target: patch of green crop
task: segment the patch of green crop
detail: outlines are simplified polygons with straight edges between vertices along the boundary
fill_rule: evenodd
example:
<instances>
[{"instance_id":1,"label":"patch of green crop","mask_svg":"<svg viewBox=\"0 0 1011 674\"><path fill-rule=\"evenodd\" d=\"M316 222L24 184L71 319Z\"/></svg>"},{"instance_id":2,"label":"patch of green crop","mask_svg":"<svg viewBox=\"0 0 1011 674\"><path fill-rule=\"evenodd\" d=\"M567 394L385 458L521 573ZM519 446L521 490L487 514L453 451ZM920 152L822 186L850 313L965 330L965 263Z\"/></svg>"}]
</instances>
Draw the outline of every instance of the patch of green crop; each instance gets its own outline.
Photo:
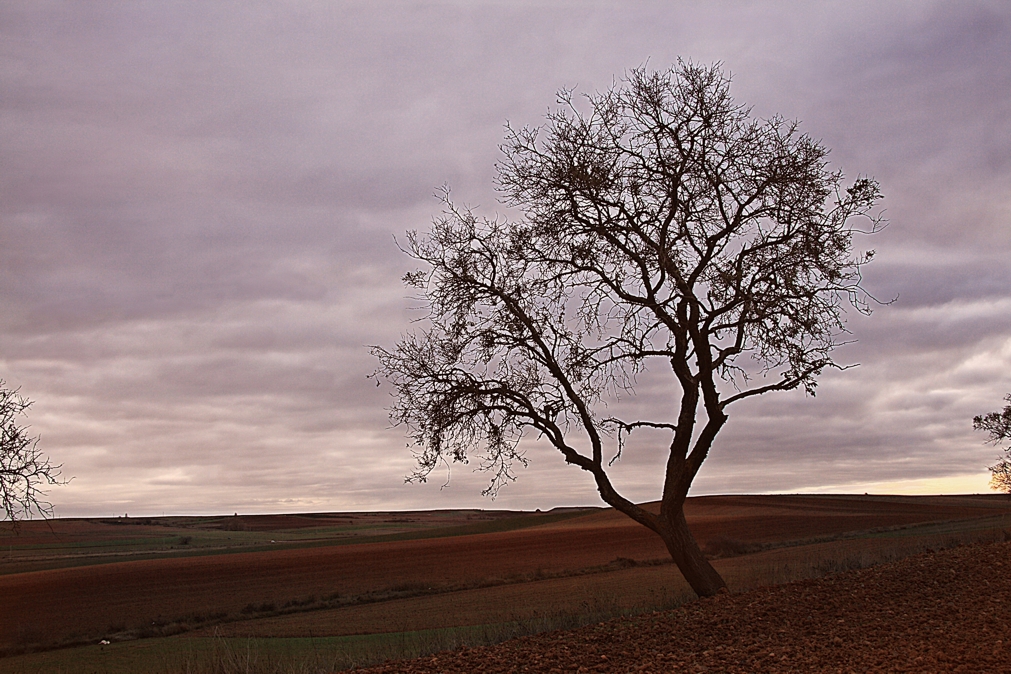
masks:
<instances>
[{"instance_id":1,"label":"patch of green crop","mask_svg":"<svg viewBox=\"0 0 1011 674\"><path fill-rule=\"evenodd\" d=\"M92 645L10 657L0 659L0 674L81 674L99 672L106 674L132 674L136 672L175 674L193 674L231 672L247 674L279 674L341 670L378 663L388 659L411 658L460 647L493 644L521 635L556 629L570 629L611 617L611 610L605 614L591 611L585 614L561 614L529 620L424 630L334 637L264 638L235 638L174 636L116 643L104 646Z\"/></svg>"}]
</instances>

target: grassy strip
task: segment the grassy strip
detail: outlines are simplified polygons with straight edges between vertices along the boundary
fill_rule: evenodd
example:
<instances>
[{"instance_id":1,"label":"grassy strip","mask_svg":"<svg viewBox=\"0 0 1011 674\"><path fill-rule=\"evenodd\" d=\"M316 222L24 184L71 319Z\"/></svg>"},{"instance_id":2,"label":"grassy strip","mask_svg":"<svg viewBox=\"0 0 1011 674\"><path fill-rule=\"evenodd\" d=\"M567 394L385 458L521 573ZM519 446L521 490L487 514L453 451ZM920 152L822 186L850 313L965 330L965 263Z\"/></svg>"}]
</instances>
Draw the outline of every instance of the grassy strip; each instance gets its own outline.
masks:
<instances>
[{"instance_id":1,"label":"grassy strip","mask_svg":"<svg viewBox=\"0 0 1011 674\"><path fill-rule=\"evenodd\" d=\"M881 535L848 536L829 541L816 542L805 546L788 547L764 551L736 560L725 560L729 564L726 570L718 566L732 592L740 592L762 586L775 585L806 578L813 578L894 561L917 554L973 544L1011 541L1010 519L1000 518L981 518L990 522L991 527L978 520L962 521L963 529L955 522L939 523L935 526L927 525L916 527L917 532L897 531L885 532Z\"/></svg>"},{"instance_id":2,"label":"grassy strip","mask_svg":"<svg viewBox=\"0 0 1011 674\"><path fill-rule=\"evenodd\" d=\"M512 531L559 522L596 513L602 510L601 508L583 508L552 513L525 514L525 515L470 524L436 528L417 531L358 538L353 540L340 541L339 544L376 543L404 541L428 538L437 538L505 532Z\"/></svg>"},{"instance_id":3,"label":"grassy strip","mask_svg":"<svg viewBox=\"0 0 1011 674\"><path fill-rule=\"evenodd\" d=\"M412 531L368 536L356 536L298 541L279 541L272 543L257 541L235 545L202 546L192 544L199 541L199 535L195 536L193 542L167 549L135 552L127 550L118 553L74 555L33 563L29 570L15 560L6 568L0 565L0 575L38 570L79 567L127 561L141 561L153 559L169 559L229 554L252 553L280 550L303 549L451 537L512 531L559 522L598 512L600 508L586 508L539 514L517 514L516 516L470 524L425 528ZM284 532L271 532L276 536ZM233 535L237 532L226 532Z\"/></svg>"},{"instance_id":4,"label":"grassy strip","mask_svg":"<svg viewBox=\"0 0 1011 674\"><path fill-rule=\"evenodd\" d=\"M426 583L404 583L355 595L343 595L335 593L321 597L311 596L282 603L268 602L247 604L238 614L215 612L192 614L171 619L159 618L139 629L122 630L114 633L97 632L88 638L76 638L62 642L38 643L27 641L21 645L0 649L0 658L22 653L73 648L92 643L102 638L115 643L179 635L195 630L228 623L291 615L413 598L437 595L467 590L476 590L507 585L515 585L538 581L600 574L636 567L668 565L672 563L669 558L640 561L619 557L607 564L571 570L547 572L541 570L525 574L515 574L501 578L489 578L471 582L431 586Z\"/></svg>"},{"instance_id":5,"label":"grassy strip","mask_svg":"<svg viewBox=\"0 0 1011 674\"><path fill-rule=\"evenodd\" d=\"M801 547L840 541L870 539L919 538L949 534L960 535L972 532L995 530L1011 530L1011 514L1005 514L959 519L914 523L832 534L807 538L767 543L754 543L726 537L715 537L706 543L705 552L710 559L719 559L785 548Z\"/></svg>"},{"instance_id":6,"label":"grassy strip","mask_svg":"<svg viewBox=\"0 0 1011 674\"><path fill-rule=\"evenodd\" d=\"M333 637L270 638L172 637L80 647L0 659L0 673L21 674L51 673L66 674L101 671L110 674L150 672L209 674L332 672L375 664L386 660L418 657L440 651L498 643L519 636L559 629L573 629L619 616L673 608L688 597L661 604L623 608L612 602L599 602L578 613L559 612L534 618L487 624L412 631Z\"/></svg>"}]
</instances>

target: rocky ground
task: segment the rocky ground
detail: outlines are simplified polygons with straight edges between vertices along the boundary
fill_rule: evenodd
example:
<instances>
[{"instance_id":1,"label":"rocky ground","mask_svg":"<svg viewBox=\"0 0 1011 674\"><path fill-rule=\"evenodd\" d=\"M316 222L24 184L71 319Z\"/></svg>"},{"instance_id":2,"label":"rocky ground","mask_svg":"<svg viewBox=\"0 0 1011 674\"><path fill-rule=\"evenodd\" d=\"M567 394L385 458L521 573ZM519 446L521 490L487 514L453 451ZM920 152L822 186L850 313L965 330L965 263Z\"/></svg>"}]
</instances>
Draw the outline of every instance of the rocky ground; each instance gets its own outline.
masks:
<instances>
[{"instance_id":1,"label":"rocky ground","mask_svg":"<svg viewBox=\"0 0 1011 674\"><path fill-rule=\"evenodd\" d=\"M955 548L822 578L697 601L673 611L615 620L569 632L553 632L517 639L494 646L456 650L410 661L393 662L362 671L372 674L414 674L447 672L828 672L1011 672L1011 542Z\"/></svg>"}]
</instances>

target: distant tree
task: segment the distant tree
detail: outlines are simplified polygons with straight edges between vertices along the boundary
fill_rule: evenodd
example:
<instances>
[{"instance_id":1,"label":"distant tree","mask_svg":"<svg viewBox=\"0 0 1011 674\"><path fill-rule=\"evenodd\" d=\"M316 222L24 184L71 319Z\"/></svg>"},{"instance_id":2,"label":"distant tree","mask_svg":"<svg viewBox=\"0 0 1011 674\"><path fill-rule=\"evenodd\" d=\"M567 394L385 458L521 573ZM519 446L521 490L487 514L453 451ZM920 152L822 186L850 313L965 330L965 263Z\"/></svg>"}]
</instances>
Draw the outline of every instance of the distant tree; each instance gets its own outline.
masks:
<instances>
[{"instance_id":1,"label":"distant tree","mask_svg":"<svg viewBox=\"0 0 1011 674\"><path fill-rule=\"evenodd\" d=\"M975 430L985 430L989 435L989 441L996 445L1011 439L1011 404L1009 404L1001 411L997 411L974 417L973 424ZM989 467L992 476L990 485L993 489L1011 494L1011 447L1009 447L995 465ZM1011 402L1011 393L1005 397L1006 402Z\"/></svg>"},{"instance_id":2,"label":"distant tree","mask_svg":"<svg viewBox=\"0 0 1011 674\"><path fill-rule=\"evenodd\" d=\"M427 305L427 327L404 337L394 349L372 347L380 363L376 373L396 387L391 420L410 429L419 466L409 480L423 481L439 463L466 462L472 449L482 452L482 469L491 472L488 494L514 479L513 466L527 463L519 444L526 430L551 444L571 463L590 473L603 501L657 533L697 594L710 596L726 586L690 533L682 510L688 490L725 422L729 404L769 392L802 388L813 395L818 374L836 366L830 355L844 331L844 305L868 312L859 269L871 257L853 254L854 215L869 218L865 231L875 231L881 222L870 213L880 196L877 183L862 177L843 190L841 173L827 169L827 149L782 118L757 119L732 99L722 69L681 62L665 72L636 69L606 92L586 96L583 107L565 90L543 128L507 128L496 182L504 203L523 213L515 220L481 218L444 198L445 210L426 237L409 231L404 251L426 267L403 278ZM668 435L659 515L619 495L607 474L632 432L645 427ZM619 419L608 412L608 402L636 395L637 376L647 369L667 377L680 399L660 418Z\"/></svg>"},{"instance_id":3,"label":"distant tree","mask_svg":"<svg viewBox=\"0 0 1011 674\"><path fill-rule=\"evenodd\" d=\"M31 518L35 513L47 518L52 515L52 505L44 500L44 486L60 484L60 466L54 466L38 447L39 437L29 434L27 425L22 425L21 420L33 402L20 395L19 389L10 389L0 378L0 506L3 510L2 517L11 520L16 527L20 518Z\"/></svg>"}]
</instances>

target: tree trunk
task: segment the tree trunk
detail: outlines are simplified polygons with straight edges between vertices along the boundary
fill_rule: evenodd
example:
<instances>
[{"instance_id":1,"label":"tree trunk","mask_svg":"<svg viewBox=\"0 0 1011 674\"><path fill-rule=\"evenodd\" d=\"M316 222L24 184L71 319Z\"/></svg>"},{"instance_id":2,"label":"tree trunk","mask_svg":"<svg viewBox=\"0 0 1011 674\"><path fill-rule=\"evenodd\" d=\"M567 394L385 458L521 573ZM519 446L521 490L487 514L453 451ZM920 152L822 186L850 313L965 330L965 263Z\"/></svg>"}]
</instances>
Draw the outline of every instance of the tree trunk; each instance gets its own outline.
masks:
<instances>
[{"instance_id":1,"label":"tree trunk","mask_svg":"<svg viewBox=\"0 0 1011 674\"><path fill-rule=\"evenodd\" d=\"M662 516L663 527L659 533L675 563L696 594L702 597L715 595L727 585L706 558L688 527L684 516L683 509L679 508L673 516Z\"/></svg>"}]
</instances>

